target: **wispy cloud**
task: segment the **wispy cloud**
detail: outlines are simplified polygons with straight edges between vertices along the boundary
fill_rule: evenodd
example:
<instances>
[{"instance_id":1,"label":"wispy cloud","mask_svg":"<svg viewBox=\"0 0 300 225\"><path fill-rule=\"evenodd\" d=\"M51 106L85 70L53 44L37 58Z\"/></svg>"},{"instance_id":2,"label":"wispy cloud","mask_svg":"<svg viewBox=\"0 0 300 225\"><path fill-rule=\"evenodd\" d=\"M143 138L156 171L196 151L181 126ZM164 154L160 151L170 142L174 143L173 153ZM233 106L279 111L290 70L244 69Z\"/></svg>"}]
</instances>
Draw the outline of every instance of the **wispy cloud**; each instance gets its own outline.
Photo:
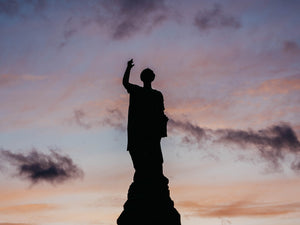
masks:
<instances>
[{"instance_id":1,"label":"wispy cloud","mask_svg":"<svg viewBox=\"0 0 300 225\"><path fill-rule=\"evenodd\" d=\"M85 120L86 115L84 111L80 109L76 109L78 110L74 110L74 119L77 125L86 129L90 129L91 128L93 124L89 122L88 122L83 121Z\"/></svg>"},{"instance_id":2,"label":"wispy cloud","mask_svg":"<svg viewBox=\"0 0 300 225\"><path fill-rule=\"evenodd\" d=\"M186 122L170 119L169 118L168 125L172 132L174 130L183 131L185 134L183 138L183 142L188 143L198 143L208 138L207 129L203 128L202 128L187 121L184 121Z\"/></svg>"},{"instance_id":3,"label":"wispy cloud","mask_svg":"<svg viewBox=\"0 0 300 225\"><path fill-rule=\"evenodd\" d=\"M102 1L86 1L74 0L67 4L63 1L59 1L55 2L56 11L64 11L63 16L58 14L60 24L63 24L61 32L62 41L60 41L59 48L63 47L69 42L70 38L82 30L87 26L96 24L101 31L101 34L108 32L112 39L119 40L128 38L134 36L139 33L148 32L166 20L168 16L169 9L166 5L164 0L144 0L134 1L130 0ZM53 10L53 4L45 0L22 1L10 0L12 1L0 0L0 15L2 14L9 17L20 17L28 19L34 15L42 16L43 19L50 21L48 11Z\"/></svg>"},{"instance_id":4,"label":"wispy cloud","mask_svg":"<svg viewBox=\"0 0 300 225\"><path fill-rule=\"evenodd\" d=\"M0 74L0 87L4 87L9 86L15 84L16 84L19 82L23 82L28 81L26 82L40 81L44 80L48 78L47 76L40 75L36 75L26 74L22 75L6 74Z\"/></svg>"},{"instance_id":5,"label":"wispy cloud","mask_svg":"<svg viewBox=\"0 0 300 225\"><path fill-rule=\"evenodd\" d=\"M179 131L183 136L183 142L190 144L197 144L201 147L201 143L208 141L217 144L237 146L241 149L241 153L246 150L256 149L259 156L260 157L270 163L271 169L275 171L281 169L281 163L288 153L294 155L294 161L290 166L294 171L299 172L300 166L299 156L300 150L300 143L295 132L290 125L284 123L265 128L258 131L248 130L220 129L212 130L214 129L203 128L186 121L177 121L170 118L169 125L172 130Z\"/></svg>"},{"instance_id":6,"label":"wispy cloud","mask_svg":"<svg viewBox=\"0 0 300 225\"><path fill-rule=\"evenodd\" d=\"M0 15L1 13L12 16L13 15L14 15L19 12L19 2L15 0L10 1L2 0L0 2Z\"/></svg>"},{"instance_id":7,"label":"wispy cloud","mask_svg":"<svg viewBox=\"0 0 300 225\"><path fill-rule=\"evenodd\" d=\"M114 29L113 34L113 38L118 39L129 37L138 32L142 30L146 30L158 24L166 18L167 9L165 5L164 1L158 0L143 0L139 1L123 0L117 0L114 9L114 15L118 15L115 20L113 25Z\"/></svg>"},{"instance_id":8,"label":"wispy cloud","mask_svg":"<svg viewBox=\"0 0 300 225\"><path fill-rule=\"evenodd\" d=\"M51 210L59 208L58 207L57 205L49 204L23 204L21 205L16 205L4 207L0 207L0 213L7 214L19 214L19 213L23 214L35 212L39 212ZM0 225L2 224L1 222Z\"/></svg>"},{"instance_id":9,"label":"wispy cloud","mask_svg":"<svg viewBox=\"0 0 300 225\"><path fill-rule=\"evenodd\" d=\"M283 94L287 94L294 91L300 91L300 74L284 78L271 79L264 81L257 86L251 88L244 91L246 94L253 95L268 95Z\"/></svg>"},{"instance_id":10,"label":"wispy cloud","mask_svg":"<svg viewBox=\"0 0 300 225\"><path fill-rule=\"evenodd\" d=\"M244 201L240 201L224 204L212 204L208 205L204 204L201 204L197 202L189 201L178 203L179 206L186 208L190 210L194 216L209 217L238 217L242 216L255 217L260 217L273 216L286 215L286 214L299 212L300 207L300 203L297 202L293 203L257 203L246 200Z\"/></svg>"},{"instance_id":11,"label":"wispy cloud","mask_svg":"<svg viewBox=\"0 0 300 225\"><path fill-rule=\"evenodd\" d=\"M300 46L296 43L298 42L292 41L284 41L283 46L283 50L288 53L299 54L300 54Z\"/></svg>"},{"instance_id":12,"label":"wispy cloud","mask_svg":"<svg viewBox=\"0 0 300 225\"><path fill-rule=\"evenodd\" d=\"M64 40L60 43L59 47L61 48L65 46L72 36L73 37L78 31L78 23L77 25L75 21L74 23L74 20L72 16L68 18L65 23L64 26L63 36Z\"/></svg>"},{"instance_id":13,"label":"wispy cloud","mask_svg":"<svg viewBox=\"0 0 300 225\"><path fill-rule=\"evenodd\" d=\"M126 121L125 117L121 111L115 108L113 109L109 109L107 115L103 121L104 124L107 125L114 127L120 130L125 130L125 126L124 122Z\"/></svg>"},{"instance_id":14,"label":"wispy cloud","mask_svg":"<svg viewBox=\"0 0 300 225\"><path fill-rule=\"evenodd\" d=\"M194 22L195 26L200 30L210 30L208 29L227 27L236 29L241 27L241 24L239 20L235 17L231 15L225 13L224 14L222 5L218 4L214 4L213 8L212 9L200 10L195 17Z\"/></svg>"},{"instance_id":15,"label":"wispy cloud","mask_svg":"<svg viewBox=\"0 0 300 225\"><path fill-rule=\"evenodd\" d=\"M105 113L105 114L101 120L89 120L89 118L86 113L83 109L77 109L73 111L73 121L79 126L85 129L89 129L95 127L104 126L108 126L116 128L123 131L125 130L125 122L126 120L124 115L119 109L113 108L111 109L107 109Z\"/></svg>"},{"instance_id":16,"label":"wispy cloud","mask_svg":"<svg viewBox=\"0 0 300 225\"><path fill-rule=\"evenodd\" d=\"M115 1L100 1L92 2L91 0L89 5L83 4L83 6L79 0L78 5L84 9L85 9L82 18L74 21L72 16L66 20L63 35L65 39L61 44L60 48L65 45L71 36L84 27L93 24L97 24L100 29L103 30L107 29L112 39L120 40L135 36L136 34L150 31L168 18L168 8L165 4L165 0L142 0L138 1L124 0L119 0Z\"/></svg>"},{"instance_id":17,"label":"wispy cloud","mask_svg":"<svg viewBox=\"0 0 300 225\"><path fill-rule=\"evenodd\" d=\"M0 225L33 225L35 224L23 223L0 223Z\"/></svg>"},{"instance_id":18,"label":"wispy cloud","mask_svg":"<svg viewBox=\"0 0 300 225\"><path fill-rule=\"evenodd\" d=\"M35 149L26 154L20 153L14 153L9 150L0 149L0 158L2 164L7 163L11 164L15 168L17 172L17 176L25 179L30 181L34 184L44 181L52 183L61 183L69 179L78 178L83 176L83 172L73 161L69 156L60 154L54 150L50 150L50 154L39 152Z\"/></svg>"},{"instance_id":19,"label":"wispy cloud","mask_svg":"<svg viewBox=\"0 0 300 225\"><path fill-rule=\"evenodd\" d=\"M280 171L282 164L288 155L294 156L294 160L289 167L296 172L300 172L300 161L299 157L300 151L300 143L294 130L288 123L281 123L264 128L257 131L250 129L232 129L228 128L220 129L212 129L194 124L187 120L177 120L169 117L168 126L169 132L182 137L182 142L191 145L196 145L200 150L204 144L207 145L225 145L231 147L238 147L240 154L250 152L269 163L269 171ZM126 118L123 112L117 108L108 110L102 121L92 122L88 122L84 112L81 110L74 111L74 119L78 125L86 129L88 129L94 126L110 126L120 130L125 130L125 126Z\"/></svg>"},{"instance_id":20,"label":"wispy cloud","mask_svg":"<svg viewBox=\"0 0 300 225\"><path fill-rule=\"evenodd\" d=\"M21 13L21 9L26 5L32 7L35 12L41 11L45 9L47 4L47 0L35 0L27 1L9 0L0 0L0 14L4 14L8 16L13 16L17 15Z\"/></svg>"}]
</instances>

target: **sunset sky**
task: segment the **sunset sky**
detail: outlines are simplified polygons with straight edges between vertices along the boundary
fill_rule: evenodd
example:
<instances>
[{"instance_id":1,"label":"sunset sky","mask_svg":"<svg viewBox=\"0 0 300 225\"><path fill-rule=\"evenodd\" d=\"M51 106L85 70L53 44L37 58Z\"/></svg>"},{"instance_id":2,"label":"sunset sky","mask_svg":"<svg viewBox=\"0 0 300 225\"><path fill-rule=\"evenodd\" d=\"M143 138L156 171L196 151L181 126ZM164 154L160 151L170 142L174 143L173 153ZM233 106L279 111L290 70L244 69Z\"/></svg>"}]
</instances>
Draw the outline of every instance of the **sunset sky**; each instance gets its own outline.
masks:
<instances>
[{"instance_id":1,"label":"sunset sky","mask_svg":"<svg viewBox=\"0 0 300 225\"><path fill-rule=\"evenodd\" d=\"M152 87L161 91L164 97L165 113L169 118L168 137L163 139L164 173L169 179L171 197L181 216L182 225L300 225L300 0L294 0L68 0L0 0L0 225L116 225L116 220L122 211L134 172L130 157L126 150L127 140L126 132L128 103L129 97L121 82L128 61L133 57L134 65L129 82L142 85L139 76L143 69L149 67L157 75Z\"/></svg>"}]
</instances>

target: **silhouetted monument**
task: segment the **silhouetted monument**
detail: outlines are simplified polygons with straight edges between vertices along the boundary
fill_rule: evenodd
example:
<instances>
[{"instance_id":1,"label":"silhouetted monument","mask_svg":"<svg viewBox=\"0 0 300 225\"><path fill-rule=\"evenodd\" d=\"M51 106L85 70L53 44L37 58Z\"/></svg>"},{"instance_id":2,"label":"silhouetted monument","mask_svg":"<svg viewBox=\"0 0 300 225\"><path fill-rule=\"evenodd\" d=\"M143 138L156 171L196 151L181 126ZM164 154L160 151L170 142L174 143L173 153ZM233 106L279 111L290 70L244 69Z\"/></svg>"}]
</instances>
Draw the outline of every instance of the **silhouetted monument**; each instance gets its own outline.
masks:
<instances>
[{"instance_id":1,"label":"silhouetted monument","mask_svg":"<svg viewBox=\"0 0 300 225\"><path fill-rule=\"evenodd\" d=\"M174 204L170 197L168 185L168 179L164 176L162 167L163 159L160 142L161 138L167 136L167 123L168 119L164 113L164 108L163 95L159 91L152 89L151 84L155 77L155 75L152 70L148 68L142 71L140 77L144 84L143 87L129 83L130 71L134 65L132 58L128 63L123 79L123 84L127 91L130 95L130 99L128 115L128 125L127 129L128 139L127 149L130 153L135 171L133 182L129 188L127 201L124 205L124 209L117 221L117 225L180 225L180 215L174 207Z\"/></svg>"}]
</instances>

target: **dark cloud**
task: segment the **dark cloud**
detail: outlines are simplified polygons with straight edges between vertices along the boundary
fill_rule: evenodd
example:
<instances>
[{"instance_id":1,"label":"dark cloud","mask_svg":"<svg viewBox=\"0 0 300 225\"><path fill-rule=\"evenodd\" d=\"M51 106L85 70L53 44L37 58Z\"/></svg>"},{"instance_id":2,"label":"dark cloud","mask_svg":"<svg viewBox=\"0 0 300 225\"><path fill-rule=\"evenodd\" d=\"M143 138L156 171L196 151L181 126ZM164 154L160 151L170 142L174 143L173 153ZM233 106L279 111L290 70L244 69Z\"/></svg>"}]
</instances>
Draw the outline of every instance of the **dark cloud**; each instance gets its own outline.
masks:
<instances>
[{"instance_id":1,"label":"dark cloud","mask_svg":"<svg viewBox=\"0 0 300 225\"><path fill-rule=\"evenodd\" d=\"M27 19L38 19L34 16L47 20L48 22L53 20L46 11L54 10L54 5L56 11L62 12L57 19L59 24L64 24L62 29L62 40L59 45L59 48L64 47L72 36L84 29L87 26L96 24L102 31L106 29L111 37L116 40L119 40L131 37L141 32L148 32L168 18L169 12L169 7L166 6L164 0L116 0L112 1L108 0L99 1L89 0L84 1L78 0L74 0L67 3L64 1L57 1L53 6L52 1L42 0L26 0L22 1L10 0L0 0L0 14L4 14L8 16L20 16Z\"/></svg>"},{"instance_id":2,"label":"dark cloud","mask_svg":"<svg viewBox=\"0 0 300 225\"><path fill-rule=\"evenodd\" d=\"M296 172L300 171L300 143L294 130L289 124L283 123L265 128L258 131L254 131L250 129L246 130L230 129L215 129L204 128L187 121L174 120L171 117L168 122L168 131L174 134L178 134L182 136L182 142L186 144L195 144L201 149L202 145L208 143L232 146L232 147L236 146L240 149L239 154L239 159L245 158L242 154L247 152L252 151L261 159L268 162L268 169L271 171L280 171L282 163L285 159L287 155L291 155L294 157L294 161L290 167ZM118 109L108 109L104 120L97 123L92 123L95 125L110 126L125 131L125 126L126 118L122 112ZM87 129L92 126L88 123L83 123L84 112L78 111L76 116L78 125Z\"/></svg>"},{"instance_id":3,"label":"dark cloud","mask_svg":"<svg viewBox=\"0 0 300 225\"><path fill-rule=\"evenodd\" d=\"M8 16L15 16L21 13L23 7L31 8L34 12L40 12L44 10L46 8L47 4L47 0L23 0L25 1L17 0L0 0L0 14L4 14Z\"/></svg>"},{"instance_id":4,"label":"dark cloud","mask_svg":"<svg viewBox=\"0 0 300 225\"><path fill-rule=\"evenodd\" d=\"M87 122L85 122L85 119L86 115L84 111L80 109L76 110L74 110L74 118L77 125L86 129L90 129L92 126L92 124Z\"/></svg>"},{"instance_id":5,"label":"dark cloud","mask_svg":"<svg viewBox=\"0 0 300 225\"><path fill-rule=\"evenodd\" d=\"M0 14L5 14L11 16L15 15L19 12L20 4L19 6L19 1L13 0L0 0Z\"/></svg>"},{"instance_id":6,"label":"dark cloud","mask_svg":"<svg viewBox=\"0 0 300 225\"><path fill-rule=\"evenodd\" d=\"M101 1L87 1L83 3L82 1L73 1L76 9L79 10L77 15L69 8L66 9L74 19L70 22L70 18L66 19L64 34L65 39L64 44L68 41L66 35L70 30L72 35L76 32L91 24L97 24L101 30L106 29L114 40L118 40L125 39L133 36L140 32L144 32L151 31L154 27L159 25L162 22L167 19L169 11L165 4L165 0L117 0L113 1L107 0Z\"/></svg>"},{"instance_id":7,"label":"dark cloud","mask_svg":"<svg viewBox=\"0 0 300 225\"><path fill-rule=\"evenodd\" d=\"M194 23L198 29L203 30L208 30L214 28L229 27L234 28L236 29L241 27L241 24L239 20L233 16L225 14L221 5L217 4L215 4L212 9L204 10L200 10L195 17L194 22Z\"/></svg>"},{"instance_id":8,"label":"dark cloud","mask_svg":"<svg viewBox=\"0 0 300 225\"><path fill-rule=\"evenodd\" d=\"M281 157L281 151L286 150L295 153L300 151L300 144L294 131L289 125L285 124L278 124L280 125L275 125L268 128L257 131L247 130L249 131L226 129L216 131L217 133L221 133L222 135L219 141L224 142L228 142L237 144L243 147L249 145L256 145L259 149L263 149L270 148L276 150L275 156Z\"/></svg>"},{"instance_id":9,"label":"dark cloud","mask_svg":"<svg viewBox=\"0 0 300 225\"><path fill-rule=\"evenodd\" d=\"M291 167L292 170L300 172L300 157L296 157L296 159L292 162Z\"/></svg>"},{"instance_id":10,"label":"dark cloud","mask_svg":"<svg viewBox=\"0 0 300 225\"><path fill-rule=\"evenodd\" d=\"M124 123L126 119L125 118L125 117L121 111L117 109L110 109L108 110L107 111L107 115L103 121L102 123L105 125L107 125L118 129L124 131L126 130L125 124Z\"/></svg>"},{"instance_id":11,"label":"dark cloud","mask_svg":"<svg viewBox=\"0 0 300 225\"><path fill-rule=\"evenodd\" d=\"M77 30L74 28L72 29L68 29L64 31L64 36L67 40L68 39L75 34Z\"/></svg>"},{"instance_id":12,"label":"dark cloud","mask_svg":"<svg viewBox=\"0 0 300 225\"><path fill-rule=\"evenodd\" d=\"M83 176L83 172L78 166L73 163L72 159L68 156L59 154L57 151L51 150L49 155L39 152L35 148L26 154L20 153L14 153L9 150L0 149L0 158L2 163L8 163L15 167L17 171L17 175L30 181L34 184L39 182L44 181L52 183L61 183L67 180L74 178L78 178Z\"/></svg>"},{"instance_id":13,"label":"dark cloud","mask_svg":"<svg viewBox=\"0 0 300 225\"><path fill-rule=\"evenodd\" d=\"M76 21L75 23L73 17L69 17L65 23L64 25L63 38L64 40L60 43L59 47L61 48L65 46L72 36L73 36L78 32L78 28L76 28Z\"/></svg>"},{"instance_id":14,"label":"dark cloud","mask_svg":"<svg viewBox=\"0 0 300 225\"><path fill-rule=\"evenodd\" d=\"M200 150L203 145L211 144L227 145L232 147L236 146L240 149L239 153L239 159L246 159L248 158L242 155L253 150L255 155L269 163L268 168L271 171L280 171L282 163L288 154L294 156L294 161L290 167L296 172L300 171L300 143L296 134L292 127L288 124L282 123L265 128L258 131L254 131L250 129L246 130L230 129L214 129L204 128L187 121L176 120L169 117L168 126L169 132L182 136L182 142L191 145L195 144ZM86 116L83 110L75 110L74 113L75 120L78 125L86 129L96 126L109 126L124 131L126 130L126 124L127 120L123 112L117 108L107 110L103 120L94 122L86 122L87 120ZM212 151L211 154L215 154Z\"/></svg>"},{"instance_id":15,"label":"dark cloud","mask_svg":"<svg viewBox=\"0 0 300 225\"><path fill-rule=\"evenodd\" d=\"M247 130L249 131L227 129L215 131L222 136L218 140L218 142L223 143L228 143L235 144L242 148L256 147L259 151L260 156L268 161L273 168L272 169L276 170L280 169L280 161L284 159L286 154L289 153L296 155L300 152L300 144L298 139L293 129L289 125L285 124L281 124L279 125L275 125L265 129L257 131ZM293 170L297 170L297 167L292 167Z\"/></svg>"},{"instance_id":16,"label":"dark cloud","mask_svg":"<svg viewBox=\"0 0 300 225\"><path fill-rule=\"evenodd\" d=\"M47 0L32 0L30 1L34 3L34 8L36 12L40 12L44 10L45 8L46 10L47 4Z\"/></svg>"},{"instance_id":17,"label":"dark cloud","mask_svg":"<svg viewBox=\"0 0 300 225\"><path fill-rule=\"evenodd\" d=\"M117 0L110 4L115 4L111 12L114 18L113 17L112 23L113 31L112 35L114 39L121 39L132 36L141 30L145 30L150 29L166 19L167 9L163 0Z\"/></svg>"},{"instance_id":18,"label":"dark cloud","mask_svg":"<svg viewBox=\"0 0 300 225\"><path fill-rule=\"evenodd\" d=\"M285 41L283 44L283 50L288 53L300 53L300 47L296 42L292 41Z\"/></svg>"},{"instance_id":19,"label":"dark cloud","mask_svg":"<svg viewBox=\"0 0 300 225\"><path fill-rule=\"evenodd\" d=\"M269 162L272 170L279 170L281 167L281 162L287 154L291 154L295 156L295 161L291 164L291 168L295 171L300 171L300 161L298 157L300 153L300 143L294 130L287 124L281 124L272 126L258 131L248 130L220 129L214 130L206 128L202 128L189 122L177 121L170 119L169 127L171 131L178 131L183 133L183 142L191 144L199 144L201 147L201 143L209 140L219 144L224 144L237 145L241 150L256 149L259 154L259 156Z\"/></svg>"},{"instance_id":20,"label":"dark cloud","mask_svg":"<svg viewBox=\"0 0 300 225\"><path fill-rule=\"evenodd\" d=\"M203 140L208 138L207 131L206 133L205 129L200 127L196 125L194 125L187 121L183 122L184 121L178 121L171 119L169 119L168 124L170 131L176 130L184 132L183 142L192 144L201 142Z\"/></svg>"}]
</instances>

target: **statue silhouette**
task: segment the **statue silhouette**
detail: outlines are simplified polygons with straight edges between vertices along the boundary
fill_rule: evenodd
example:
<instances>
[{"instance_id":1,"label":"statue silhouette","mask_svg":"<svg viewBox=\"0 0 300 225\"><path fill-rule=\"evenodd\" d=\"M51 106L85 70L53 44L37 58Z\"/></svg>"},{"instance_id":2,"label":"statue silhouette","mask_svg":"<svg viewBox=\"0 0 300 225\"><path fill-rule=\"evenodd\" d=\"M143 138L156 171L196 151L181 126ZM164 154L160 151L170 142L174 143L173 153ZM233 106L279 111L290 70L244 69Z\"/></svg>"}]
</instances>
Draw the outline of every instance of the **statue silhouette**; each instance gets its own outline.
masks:
<instances>
[{"instance_id":1,"label":"statue silhouette","mask_svg":"<svg viewBox=\"0 0 300 225\"><path fill-rule=\"evenodd\" d=\"M152 172L162 172L162 167L163 159L160 142L161 138L167 136L166 126L168 119L164 113L164 108L163 95L159 91L152 89L151 84L155 77L155 75L152 70L148 68L142 71L140 77L143 82L143 87L129 83L130 71L134 65L132 58L128 63L123 79L123 84L127 91L130 95L130 99L128 115L128 124L127 128L128 140L127 149L131 156L135 170L138 172L145 172L145 169L152 169Z\"/></svg>"},{"instance_id":2,"label":"statue silhouette","mask_svg":"<svg viewBox=\"0 0 300 225\"><path fill-rule=\"evenodd\" d=\"M148 68L142 71L140 77L143 82L143 87L129 83L130 71L134 65L132 59L127 63L127 67L123 77L123 84L130 96L128 115L128 123L127 130L128 138L127 149L130 153L135 171L133 182L129 188L127 201L124 205L124 209L117 221L117 225L180 225L180 215L174 207L174 204L170 197L168 185L168 179L164 176L162 167L163 159L160 142L162 137L167 137L167 123L168 119L164 113L164 106L163 95L159 91L152 89L151 84L155 77L155 75L152 70Z\"/></svg>"}]
</instances>

